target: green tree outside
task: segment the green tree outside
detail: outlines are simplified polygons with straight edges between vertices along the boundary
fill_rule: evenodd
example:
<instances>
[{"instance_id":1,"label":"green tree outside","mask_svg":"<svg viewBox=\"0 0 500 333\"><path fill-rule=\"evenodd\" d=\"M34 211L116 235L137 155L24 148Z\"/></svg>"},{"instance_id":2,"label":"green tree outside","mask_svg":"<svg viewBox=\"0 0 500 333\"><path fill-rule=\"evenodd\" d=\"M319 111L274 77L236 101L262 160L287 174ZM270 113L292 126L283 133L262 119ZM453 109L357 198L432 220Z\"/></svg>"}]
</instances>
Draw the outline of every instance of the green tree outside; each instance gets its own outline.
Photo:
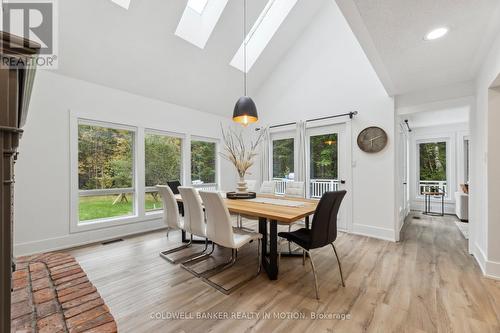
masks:
<instances>
[{"instance_id":1,"label":"green tree outside","mask_svg":"<svg viewBox=\"0 0 500 333\"><path fill-rule=\"evenodd\" d=\"M289 139L273 140L273 178L287 178L289 174L294 172L294 138Z\"/></svg>"},{"instance_id":2,"label":"green tree outside","mask_svg":"<svg viewBox=\"0 0 500 333\"><path fill-rule=\"evenodd\" d=\"M200 141L191 141L191 178L193 182L200 181L204 183L215 183L216 179L216 144L212 142Z\"/></svg>"},{"instance_id":3,"label":"green tree outside","mask_svg":"<svg viewBox=\"0 0 500 333\"><path fill-rule=\"evenodd\" d=\"M420 150L419 154L420 160L420 181L447 181L446 149L446 142L438 142L436 143L423 143L419 145Z\"/></svg>"},{"instance_id":4,"label":"green tree outside","mask_svg":"<svg viewBox=\"0 0 500 333\"><path fill-rule=\"evenodd\" d=\"M338 139L337 134L328 134L324 135L312 136L310 140L310 151L311 155L310 164L311 179L338 179Z\"/></svg>"}]
</instances>

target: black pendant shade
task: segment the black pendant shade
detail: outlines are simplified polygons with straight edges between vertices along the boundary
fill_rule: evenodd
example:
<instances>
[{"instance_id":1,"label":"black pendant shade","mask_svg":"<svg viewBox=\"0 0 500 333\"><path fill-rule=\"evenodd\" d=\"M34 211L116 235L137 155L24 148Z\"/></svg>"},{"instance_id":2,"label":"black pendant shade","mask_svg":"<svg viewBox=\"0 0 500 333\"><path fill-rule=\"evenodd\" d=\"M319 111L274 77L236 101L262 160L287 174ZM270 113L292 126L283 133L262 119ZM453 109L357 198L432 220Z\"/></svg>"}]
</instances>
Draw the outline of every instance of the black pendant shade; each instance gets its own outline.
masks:
<instances>
[{"instance_id":1,"label":"black pendant shade","mask_svg":"<svg viewBox=\"0 0 500 333\"><path fill-rule=\"evenodd\" d=\"M258 115L256 106L254 102L251 98L247 96L247 62L246 55L247 57L246 48L247 44L246 37L246 0L243 0L243 33L243 50L244 52L243 57L244 89L244 96L240 97L235 106L233 114L233 121L241 124L246 127L251 123L254 123L258 121Z\"/></svg>"},{"instance_id":2,"label":"black pendant shade","mask_svg":"<svg viewBox=\"0 0 500 333\"><path fill-rule=\"evenodd\" d=\"M258 115L256 106L253 100L250 97L244 96L240 97L235 106L233 114L233 121L240 123L245 126L251 123L254 123L258 121Z\"/></svg>"}]
</instances>

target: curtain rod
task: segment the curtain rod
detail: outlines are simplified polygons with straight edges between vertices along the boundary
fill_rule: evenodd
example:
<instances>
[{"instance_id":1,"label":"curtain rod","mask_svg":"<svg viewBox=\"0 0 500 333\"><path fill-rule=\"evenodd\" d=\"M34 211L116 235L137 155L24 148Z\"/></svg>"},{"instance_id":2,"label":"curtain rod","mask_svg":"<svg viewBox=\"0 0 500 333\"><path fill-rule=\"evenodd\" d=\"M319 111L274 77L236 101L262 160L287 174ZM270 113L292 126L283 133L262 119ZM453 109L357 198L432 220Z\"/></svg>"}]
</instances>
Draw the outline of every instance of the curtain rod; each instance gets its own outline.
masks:
<instances>
[{"instance_id":1,"label":"curtain rod","mask_svg":"<svg viewBox=\"0 0 500 333\"><path fill-rule=\"evenodd\" d=\"M408 131L408 132L412 132L412 130L409 125L409 121L410 120L406 119L404 121L407 127Z\"/></svg>"},{"instance_id":2,"label":"curtain rod","mask_svg":"<svg viewBox=\"0 0 500 333\"><path fill-rule=\"evenodd\" d=\"M353 119L354 116L358 114L358 111L352 111L352 112L341 114L330 116L323 117L306 120L306 122L310 122L324 120L329 119L346 116L349 116L350 119ZM275 128L287 126L296 124L296 122L289 122L291 123L287 123L276 125L271 126L268 128ZM260 128L256 128L256 131L260 131L262 129Z\"/></svg>"}]
</instances>

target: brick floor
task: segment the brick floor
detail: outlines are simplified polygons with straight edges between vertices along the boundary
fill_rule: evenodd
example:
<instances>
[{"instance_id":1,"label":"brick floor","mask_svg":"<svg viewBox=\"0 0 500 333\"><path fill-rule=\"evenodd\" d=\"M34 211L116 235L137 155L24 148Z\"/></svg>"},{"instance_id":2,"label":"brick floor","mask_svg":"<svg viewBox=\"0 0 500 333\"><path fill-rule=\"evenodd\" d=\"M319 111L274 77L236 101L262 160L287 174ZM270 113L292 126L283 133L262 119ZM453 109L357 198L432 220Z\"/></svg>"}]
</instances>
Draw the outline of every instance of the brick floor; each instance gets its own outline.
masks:
<instances>
[{"instance_id":1,"label":"brick floor","mask_svg":"<svg viewBox=\"0 0 500 333\"><path fill-rule=\"evenodd\" d=\"M22 333L30 332L37 333L113 333L117 332L116 322L96 289L89 280L86 274L76 261L71 255L63 253L49 253L18 258L16 264L16 271L13 275L13 284L11 318L11 332Z\"/></svg>"}]
</instances>

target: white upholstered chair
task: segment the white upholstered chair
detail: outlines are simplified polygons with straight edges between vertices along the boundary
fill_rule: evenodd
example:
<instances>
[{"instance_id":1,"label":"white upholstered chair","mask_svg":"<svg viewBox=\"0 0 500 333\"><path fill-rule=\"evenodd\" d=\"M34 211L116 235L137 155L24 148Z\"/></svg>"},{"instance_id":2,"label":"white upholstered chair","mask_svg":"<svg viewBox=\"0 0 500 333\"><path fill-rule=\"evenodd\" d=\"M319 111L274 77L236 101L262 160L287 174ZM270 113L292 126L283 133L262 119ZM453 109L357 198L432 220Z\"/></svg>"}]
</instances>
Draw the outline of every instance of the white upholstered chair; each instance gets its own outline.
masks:
<instances>
[{"instance_id":1,"label":"white upholstered chair","mask_svg":"<svg viewBox=\"0 0 500 333\"><path fill-rule=\"evenodd\" d=\"M256 192L256 188L257 182L256 180L246 180L246 182L247 188L249 192Z\"/></svg>"},{"instance_id":2,"label":"white upholstered chair","mask_svg":"<svg viewBox=\"0 0 500 333\"><path fill-rule=\"evenodd\" d=\"M233 228L229 212L220 194L216 192L199 191L204 204L207 218L207 236L212 242L212 253L215 244L232 250L232 255L230 261L217 266L200 274L205 282L225 294L229 294L234 290L255 277L260 273L261 261L260 245L262 234L255 232L248 232L237 228ZM234 265L236 261L238 249L256 240L257 240L258 262L257 274L253 275L249 278L228 289L210 280L211 277Z\"/></svg>"},{"instance_id":3,"label":"white upholstered chair","mask_svg":"<svg viewBox=\"0 0 500 333\"><path fill-rule=\"evenodd\" d=\"M285 195L287 196L304 198L305 196L305 182L292 181L286 183Z\"/></svg>"},{"instance_id":4,"label":"white upholstered chair","mask_svg":"<svg viewBox=\"0 0 500 333\"><path fill-rule=\"evenodd\" d=\"M175 196L170 187L165 185L158 185L156 187L162 199L164 209L163 220L167 228L167 239L171 230L184 230L184 221L180 217L178 206ZM184 244L176 248L161 252L160 256L172 263L177 263L178 261L169 258L168 255L182 250L187 248L191 246L192 242L187 243L189 244Z\"/></svg>"},{"instance_id":5,"label":"white upholstered chair","mask_svg":"<svg viewBox=\"0 0 500 333\"><path fill-rule=\"evenodd\" d=\"M273 194L274 196L276 189L276 182L274 181L263 181L262 186L261 184L260 191L258 191L262 194Z\"/></svg>"},{"instance_id":6,"label":"white upholstered chair","mask_svg":"<svg viewBox=\"0 0 500 333\"><path fill-rule=\"evenodd\" d=\"M181 196L183 200L184 212L184 221L182 229L191 234L190 235L190 239L188 243L176 249L163 252L160 255L165 259L172 263L186 262L186 261L195 259L205 255L208 248L208 240L206 237L206 229L205 218L202 205L201 200L195 189L191 187L178 187ZM193 245L193 236L205 238L205 247L203 251L180 258L174 260L168 257L167 255L178 251ZM180 221L177 203L173 193L169 188L167 189L169 201L166 206L167 212L173 210L173 206L175 203L175 208L176 214Z\"/></svg>"}]
</instances>

